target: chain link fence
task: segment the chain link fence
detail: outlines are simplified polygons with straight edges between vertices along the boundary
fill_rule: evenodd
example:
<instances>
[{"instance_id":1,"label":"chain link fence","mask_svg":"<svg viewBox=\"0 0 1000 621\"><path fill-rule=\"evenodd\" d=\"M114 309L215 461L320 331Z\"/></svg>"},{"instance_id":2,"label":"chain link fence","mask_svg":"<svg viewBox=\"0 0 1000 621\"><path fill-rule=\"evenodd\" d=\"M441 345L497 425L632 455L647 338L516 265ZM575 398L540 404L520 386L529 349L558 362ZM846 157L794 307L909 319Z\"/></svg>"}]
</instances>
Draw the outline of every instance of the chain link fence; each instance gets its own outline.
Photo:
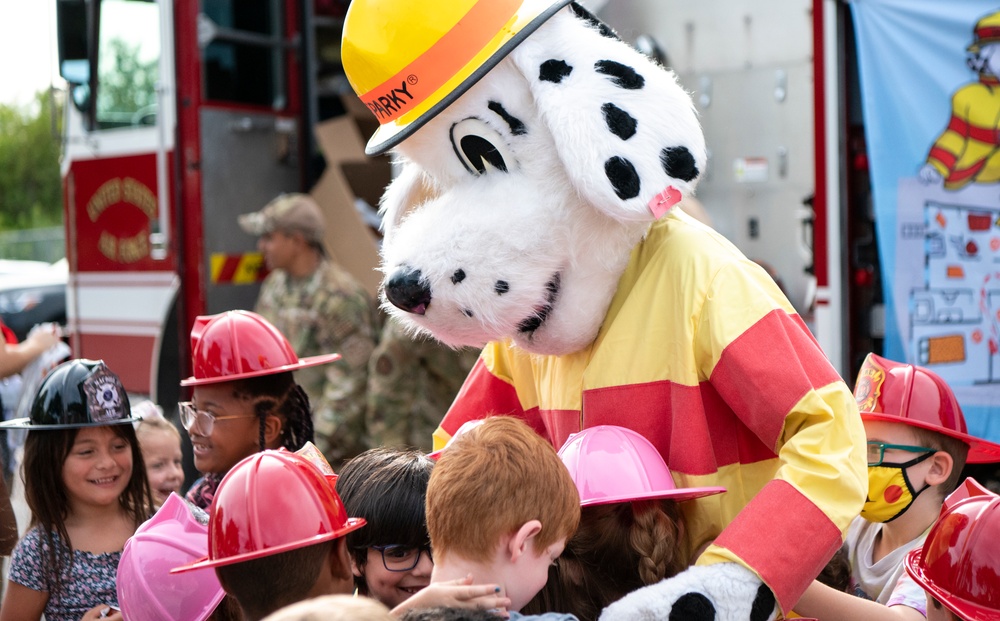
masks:
<instances>
[{"instance_id":1,"label":"chain link fence","mask_svg":"<svg viewBox=\"0 0 1000 621\"><path fill-rule=\"evenodd\" d=\"M65 229L60 226L10 231L0 231L0 259L35 260L51 263L65 257Z\"/></svg>"}]
</instances>

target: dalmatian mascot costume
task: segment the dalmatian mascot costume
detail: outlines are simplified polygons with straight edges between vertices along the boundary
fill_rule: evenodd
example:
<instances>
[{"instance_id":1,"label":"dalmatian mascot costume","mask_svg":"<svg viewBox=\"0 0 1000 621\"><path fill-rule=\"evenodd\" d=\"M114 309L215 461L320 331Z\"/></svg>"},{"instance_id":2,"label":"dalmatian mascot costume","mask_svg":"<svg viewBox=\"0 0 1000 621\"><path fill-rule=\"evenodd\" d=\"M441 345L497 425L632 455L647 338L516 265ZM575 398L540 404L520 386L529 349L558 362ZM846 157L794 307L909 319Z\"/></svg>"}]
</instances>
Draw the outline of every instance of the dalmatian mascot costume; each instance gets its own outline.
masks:
<instances>
[{"instance_id":1,"label":"dalmatian mascot costume","mask_svg":"<svg viewBox=\"0 0 1000 621\"><path fill-rule=\"evenodd\" d=\"M681 487L726 486L727 493L684 504L686 543L693 567L675 577L639 590L608 608L601 619L767 620L788 612L842 542L842 531L863 506L867 484L864 433L853 397L773 281L723 238L673 206L692 190L706 163L706 148L693 105L672 74L621 41L586 10L565 0L353 0L344 25L342 60L353 89L381 123L366 149L372 155L393 149L401 170L382 198L385 308L410 327L452 346L484 346L483 354L434 436L439 447L466 421L497 413L521 417L558 448L573 431L600 424L624 425L646 436L662 454Z\"/></svg>"}]
</instances>

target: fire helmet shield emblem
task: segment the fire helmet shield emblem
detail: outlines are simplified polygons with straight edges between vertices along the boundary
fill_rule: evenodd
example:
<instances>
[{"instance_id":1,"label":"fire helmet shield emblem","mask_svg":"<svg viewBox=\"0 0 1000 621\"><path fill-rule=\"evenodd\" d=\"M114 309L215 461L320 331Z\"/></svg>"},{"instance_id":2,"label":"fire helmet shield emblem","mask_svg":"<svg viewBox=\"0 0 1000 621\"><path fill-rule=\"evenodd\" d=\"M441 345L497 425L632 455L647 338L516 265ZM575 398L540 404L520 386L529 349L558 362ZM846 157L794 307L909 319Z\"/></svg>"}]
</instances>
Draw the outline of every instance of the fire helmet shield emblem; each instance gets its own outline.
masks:
<instances>
[{"instance_id":1,"label":"fire helmet shield emblem","mask_svg":"<svg viewBox=\"0 0 1000 621\"><path fill-rule=\"evenodd\" d=\"M125 392L117 376L112 373L103 364L83 382L83 388L87 396L87 405L91 419L96 423L115 422L129 417L129 413L125 412L123 396Z\"/></svg>"}]
</instances>

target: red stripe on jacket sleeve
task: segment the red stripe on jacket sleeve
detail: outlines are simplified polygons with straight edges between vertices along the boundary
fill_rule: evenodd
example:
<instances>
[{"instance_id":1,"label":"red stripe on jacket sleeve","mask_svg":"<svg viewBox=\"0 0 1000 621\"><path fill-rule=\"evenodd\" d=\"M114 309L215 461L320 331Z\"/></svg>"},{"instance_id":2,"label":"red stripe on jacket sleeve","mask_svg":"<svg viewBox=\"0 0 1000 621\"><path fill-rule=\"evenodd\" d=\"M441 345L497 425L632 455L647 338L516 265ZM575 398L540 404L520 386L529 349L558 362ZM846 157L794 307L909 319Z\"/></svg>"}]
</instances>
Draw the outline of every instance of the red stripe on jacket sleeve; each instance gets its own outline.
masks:
<instances>
[{"instance_id":1,"label":"red stripe on jacket sleeve","mask_svg":"<svg viewBox=\"0 0 1000 621\"><path fill-rule=\"evenodd\" d=\"M951 184L963 181L978 173L985 165L987 160L983 159L962 170L955 170L947 177L946 182Z\"/></svg>"},{"instance_id":2,"label":"red stripe on jacket sleeve","mask_svg":"<svg viewBox=\"0 0 1000 621\"><path fill-rule=\"evenodd\" d=\"M768 313L728 345L723 351L710 379L712 385L737 416L769 447L776 450L786 416L807 392L841 380L800 318L779 309Z\"/></svg>"},{"instance_id":3,"label":"red stripe on jacket sleeve","mask_svg":"<svg viewBox=\"0 0 1000 621\"><path fill-rule=\"evenodd\" d=\"M774 593L782 610L790 611L806 588L822 569L842 543L841 532L821 510L793 486L782 480L773 480L751 501L721 533L713 544L727 549L758 573Z\"/></svg>"},{"instance_id":4,"label":"red stripe on jacket sleeve","mask_svg":"<svg viewBox=\"0 0 1000 621\"><path fill-rule=\"evenodd\" d=\"M491 373L480 358L473 368L441 423L440 427L450 435L454 435L457 430L463 423L496 415L510 415L523 420L544 438L549 439L536 406L528 410L523 409L514 386L509 382Z\"/></svg>"},{"instance_id":5,"label":"red stripe on jacket sleeve","mask_svg":"<svg viewBox=\"0 0 1000 621\"><path fill-rule=\"evenodd\" d=\"M963 136L967 135L970 126L968 122L957 116L953 115L951 118L947 129Z\"/></svg>"},{"instance_id":6,"label":"red stripe on jacket sleeve","mask_svg":"<svg viewBox=\"0 0 1000 621\"><path fill-rule=\"evenodd\" d=\"M947 169L952 169L957 161L957 156L946 150L940 147L935 146L930 151L928 158L939 161Z\"/></svg>"},{"instance_id":7,"label":"red stripe on jacket sleeve","mask_svg":"<svg viewBox=\"0 0 1000 621\"><path fill-rule=\"evenodd\" d=\"M758 437L742 423L709 382L703 382L697 386L686 386L665 380L656 382L615 386L586 390L583 394L583 426L616 425L628 427L647 438L658 450L674 472L695 475L707 475L729 464L747 464L776 458L774 450L762 443Z\"/></svg>"}]
</instances>

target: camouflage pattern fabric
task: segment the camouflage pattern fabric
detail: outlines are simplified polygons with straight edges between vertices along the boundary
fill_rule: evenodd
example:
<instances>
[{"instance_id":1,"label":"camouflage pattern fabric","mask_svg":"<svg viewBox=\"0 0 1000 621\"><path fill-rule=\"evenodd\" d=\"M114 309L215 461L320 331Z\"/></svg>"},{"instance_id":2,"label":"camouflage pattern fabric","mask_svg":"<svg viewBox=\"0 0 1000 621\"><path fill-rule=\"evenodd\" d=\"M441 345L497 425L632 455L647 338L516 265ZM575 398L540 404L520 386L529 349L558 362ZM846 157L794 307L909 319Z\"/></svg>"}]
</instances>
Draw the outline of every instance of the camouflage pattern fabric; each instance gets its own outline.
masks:
<instances>
[{"instance_id":1,"label":"camouflage pattern fabric","mask_svg":"<svg viewBox=\"0 0 1000 621\"><path fill-rule=\"evenodd\" d=\"M369 364L367 424L370 446L413 447L430 452L434 432L478 357L479 351L473 349L453 350L425 337L412 337L394 320L389 319Z\"/></svg>"},{"instance_id":2,"label":"camouflage pattern fabric","mask_svg":"<svg viewBox=\"0 0 1000 621\"><path fill-rule=\"evenodd\" d=\"M284 334L299 357L339 352L343 358L336 362L297 371L295 378L308 395L313 415L316 444L334 467L367 449L365 424L367 368L380 328L379 312L366 292L349 273L325 258L312 275L303 279L291 279L284 270L275 270L264 280L255 311L271 322Z\"/></svg>"}]
</instances>

